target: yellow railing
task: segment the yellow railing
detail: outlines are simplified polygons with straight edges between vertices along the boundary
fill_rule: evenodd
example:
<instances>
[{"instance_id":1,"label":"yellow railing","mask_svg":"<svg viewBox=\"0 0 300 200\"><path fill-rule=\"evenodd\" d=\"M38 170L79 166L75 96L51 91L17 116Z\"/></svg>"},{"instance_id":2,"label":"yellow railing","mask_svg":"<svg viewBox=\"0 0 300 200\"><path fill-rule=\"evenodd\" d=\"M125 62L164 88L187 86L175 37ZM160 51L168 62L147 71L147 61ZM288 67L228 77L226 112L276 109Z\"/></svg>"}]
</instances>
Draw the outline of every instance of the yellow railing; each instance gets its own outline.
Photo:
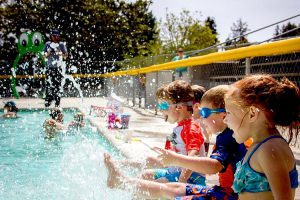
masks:
<instances>
[{"instance_id":1,"label":"yellow railing","mask_svg":"<svg viewBox=\"0 0 300 200\"><path fill-rule=\"evenodd\" d=\"M183 60L156 65L151 66L138 69L134 69L125 71L119 71L111 73L106 74L102 74L101 77L121 76L126 75L134 75L152 72L164 70L173 69L183 66L199 66L212 63L229 60L236 60L244 58L266 56L290 53L300 51L300 38L294 38L292 39L283 40L264 44L254 45L248 47L244 47L223 52L217 52L202 56L194 57Z\"/></svg>"},{"instance_id":2,"label":"yellow railing","mask_svg":"<svg viewBox=\"0 0 300 200\"><path fill-rule=\"evenodd\" d=\"M187 66L199 66L212 63L229 60L236 60L246 58L265 56L280 54L285 54L300 51L300 37L296 38L267 43L256 45L230 50L223 52L218 52L209 54L203 56L193 57L186 59L173 62L169 62L165 63L137 69L132 69L103 74L71 74L75 78L91 78L108 77L130 75L134 75L143 74L151 72L174 69L178 67ZM27 75L17 75L17 78L44 78L44 75L33 76ZM10 78L10 75L0 75L0 79L3 78Z\"/></svg>"}]
</instances>

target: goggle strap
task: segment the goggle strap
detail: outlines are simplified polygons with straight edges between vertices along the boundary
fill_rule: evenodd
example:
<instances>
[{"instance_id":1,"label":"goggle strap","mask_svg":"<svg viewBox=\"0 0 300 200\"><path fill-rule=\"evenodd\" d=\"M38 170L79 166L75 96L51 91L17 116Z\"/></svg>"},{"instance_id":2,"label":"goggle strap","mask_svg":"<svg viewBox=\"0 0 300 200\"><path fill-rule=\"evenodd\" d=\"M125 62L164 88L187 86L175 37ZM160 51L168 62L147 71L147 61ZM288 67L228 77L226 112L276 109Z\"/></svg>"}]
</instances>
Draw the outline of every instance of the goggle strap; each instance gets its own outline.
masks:
<instances>
[{"instance_id":1,"label":"goggle strap","mask_svg":"<svg viewBox=\"0 0 300 200\"><path fill-rule=\"evenodd\" d=\"M212 108L211 113L216 113L225 112L225 109L221 108L217 109L213 109Z\"/></svg>"}]
</instances>

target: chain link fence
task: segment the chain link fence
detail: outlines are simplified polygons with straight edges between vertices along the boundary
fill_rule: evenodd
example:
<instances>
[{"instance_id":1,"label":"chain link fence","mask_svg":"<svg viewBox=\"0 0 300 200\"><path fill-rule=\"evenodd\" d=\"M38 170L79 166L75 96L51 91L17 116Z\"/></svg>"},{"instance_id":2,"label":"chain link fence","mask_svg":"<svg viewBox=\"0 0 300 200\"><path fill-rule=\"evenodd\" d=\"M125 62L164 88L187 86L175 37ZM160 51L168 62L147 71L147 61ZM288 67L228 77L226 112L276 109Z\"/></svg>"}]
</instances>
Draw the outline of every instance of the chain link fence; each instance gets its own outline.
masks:
<instances>
[{"instance_id":1,"label":"chain link fence","mask_svg":"<svg viewBox=\"0 0 300 200\"><path fill-rule=\"evenodd\" d=\"M269 74L278 80L286 77L300 87L300 52L288 54L249 58L237 60L230 60L222 62L218 62L206 65L190 67L188 73L189 73L190 83L200 85L208 89L221 84L231 84L238 80L242 79L245 75L256 74ZM173 79L173 70L163 70L165 71L154 72L132 76L123 76L104 79L107 91L114 92L119 96L127 100L127 105L134 107L138 107L151 110L157 112L156 107L157 102L155 96L156 91L161 85L170 83ZM291 145L300 150L300 144L296 143L294 138L291 143ZM284 131L284 137L288 138L288 131Z\"/></svg>"},{"instance_id":2,"label":"chain link fence","mask_svg":"<svg viewBox=\"0 0 300 200\"><path fill-rule=\"evenodd\" d=\"M224 84L230 84L241 79L246 75L260 73L269 74L278 79L286 77L300 87L300 53L293 53L291 54L279 55L263 57L258 57L227 61L214 63L206 65L190 67L189 72L190 83L200 85L208 89L217 85ZM104 79L108 91L113 91L118 95L126 99L131 102L130 105L142 107L148 109L154 109L156 104L155 95L157 88L164 84L171 83L173 75L173 70L163 70L165 71L154 72L132 76L123 76Z\"/></svg>"}]
</instances>

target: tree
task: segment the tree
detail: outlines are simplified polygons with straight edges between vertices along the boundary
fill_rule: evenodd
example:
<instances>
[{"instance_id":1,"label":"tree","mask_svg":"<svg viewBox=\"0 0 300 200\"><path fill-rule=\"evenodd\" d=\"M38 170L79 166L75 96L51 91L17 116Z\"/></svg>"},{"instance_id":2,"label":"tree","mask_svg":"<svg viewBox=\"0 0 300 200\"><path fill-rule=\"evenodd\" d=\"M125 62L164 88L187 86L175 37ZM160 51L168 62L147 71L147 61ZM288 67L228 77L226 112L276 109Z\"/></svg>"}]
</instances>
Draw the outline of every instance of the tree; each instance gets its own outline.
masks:
<instances>
[{"instance_id":1,"label":"tree","mask_svg":"<svg viewBox=\"0 0 300 200\"><path fill-rule=\"evenodd\" d=\"M167 12L166 16L165 21L160 23L160 34L163 46L166 52L174 52L178 47L182 47L186 50L194 50L203 48L215 44L216 34L213 34L211 29L202 22L199 18L200 13L196 11L193 17L188 10L183 9L178 18L175 14Z\"/></svg>"},{"instance_id":2,"label":"tree","mask_svg":"<svg viewBox=\"0 0 300 200\"><path fill-rule=\"evenodd\" d=\"M215 44L219 42L217 36L218 35L216 27L217 26L215 22L215 19L212 17L207 17L205 21L205 25L211 29L212 35L213 33L216 37L215 40Z\"/></svg>"},{"instance_id":3,"label":"tree","mask_svg":"<svg viewBox=\"0 0 300 200\"><path fill-rule=\"evenodd\" d=\"M279 25L276 25L274 36L278 36L280 33L280 29Z\"/></svg>"},{"instance_id":4,"label":"tree","mask_svg":"<svg viewBox=\"0 0 300 200\"><path fill-rule=\"evenodd\" d=\"M216 34L213 34L211 29L207 26L202 26L198 24L193 24L193 25L189 27L189 31L186 37L187 41L187 43L186 48L189 50L193 50L202 49L213 45L217 39L216 38Z\"/></svg>"},{"instance_id":5,"label":"tree","mask_svg":"<svg viewBox=\"0 0 300 200\"><path fill-rule=\"evenodd\" d=\"M242 36L245 34L249 31L251 30L249 28L248 30L248 25L247 23L242 21L242 19L239 19L235 22L234 22L231 28L232 34L232 38L237 38L234 41L234 43L239 44L248 43L248 38L247 40L246 36Z\"/></svg>"},{"instance_id":6,"label":"tree","mask_svg":"<svg viewBox=\"0 0 300 200\"><path fill-rule=\"evenodd\" d=\"M84 73L93 72L101 73L118 69L118 66L112 62L103 62L106 61L120 61L127 57L133 57L139 55L147 55L150 51L150 44L157 40L158 32L156 26L156 21L153 15L149 10L150 1L142 0L138 0L133 3L127 3L122 0L66 0L62 1L56 0L44 0L40 1L36 0L21 0L13 1L8 0L0 2L0 31L3 44L1 48L0 59L5 57L11 63L16 55L16 49L15 40L24 30L39 31L48 38L52 28L59 28L62 34L62 39L66 41L71 55L68 62L77 66L83 66L80 72Z\"/></svg>"},{"instance_id":7,"label":"tree","mask_svg":"<svg viewBox=\"0 0 300 200\"><path fill-rule=\"evenodd\" d=\"M296 25L290 22L289 22L286 24L282 25L281 29L278 24L277 27L276 25L274 36L279 36L275 38L286 38L290 37L299 36L300 34L300 28L299 30L300 23L299 26L296 26ZM298 29L296 28L298 27ZM296 30L293 30L294 29ZM291 31L292 30L294 31ZM289 32L290 31L292 32Z\"/></svg>"}]
</instances>

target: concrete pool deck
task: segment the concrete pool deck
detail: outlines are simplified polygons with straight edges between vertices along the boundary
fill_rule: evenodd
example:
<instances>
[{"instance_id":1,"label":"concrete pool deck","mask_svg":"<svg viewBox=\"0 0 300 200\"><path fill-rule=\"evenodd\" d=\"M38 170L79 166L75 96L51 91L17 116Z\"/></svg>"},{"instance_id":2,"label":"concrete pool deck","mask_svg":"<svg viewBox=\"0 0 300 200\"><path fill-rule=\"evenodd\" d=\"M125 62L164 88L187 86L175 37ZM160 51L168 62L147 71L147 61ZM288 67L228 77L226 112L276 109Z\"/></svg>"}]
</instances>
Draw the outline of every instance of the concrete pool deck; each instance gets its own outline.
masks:
<instances>
[{"instance_id":1,"label":"concrete pool deck","mask_svg":"<svg viewBox=\"0 0 300 200\"><path fill-rule=\"evenodd\" d=\"M113 130L106 128L106 118L100 117L91 117L89 118L92 124L97 127L100 133L102 134L122 152L126 157L136 159L143 159L149 155L157 155L157 153L150 149L155 146L160 147L164 147L165 137L170 134L174 126L164 121L161 115L156 115L152 112L144 109L127 107L125 105L124 109L124 113L127 113L131 115L129 125L129 129L120 130L115 129ZM104 106L108 103L105 98L96 97L94 98L84 98L84 100L77 98L62 98L61 103L61 108L78 108L87 113L91 105ZM4 102L12 100L16 103L19 109L32 109L37 108L41 109L45 108L43 99L33 98L22 98L18 99L10 98L1 98L0 101ZM297 163L298 172L300 172L300 149L292 147ZM211 175L206 177L209 185L218 183L217 175ZM297 189L295 199L300 200L300 188Z\"/></svg>"}]
</instances>

